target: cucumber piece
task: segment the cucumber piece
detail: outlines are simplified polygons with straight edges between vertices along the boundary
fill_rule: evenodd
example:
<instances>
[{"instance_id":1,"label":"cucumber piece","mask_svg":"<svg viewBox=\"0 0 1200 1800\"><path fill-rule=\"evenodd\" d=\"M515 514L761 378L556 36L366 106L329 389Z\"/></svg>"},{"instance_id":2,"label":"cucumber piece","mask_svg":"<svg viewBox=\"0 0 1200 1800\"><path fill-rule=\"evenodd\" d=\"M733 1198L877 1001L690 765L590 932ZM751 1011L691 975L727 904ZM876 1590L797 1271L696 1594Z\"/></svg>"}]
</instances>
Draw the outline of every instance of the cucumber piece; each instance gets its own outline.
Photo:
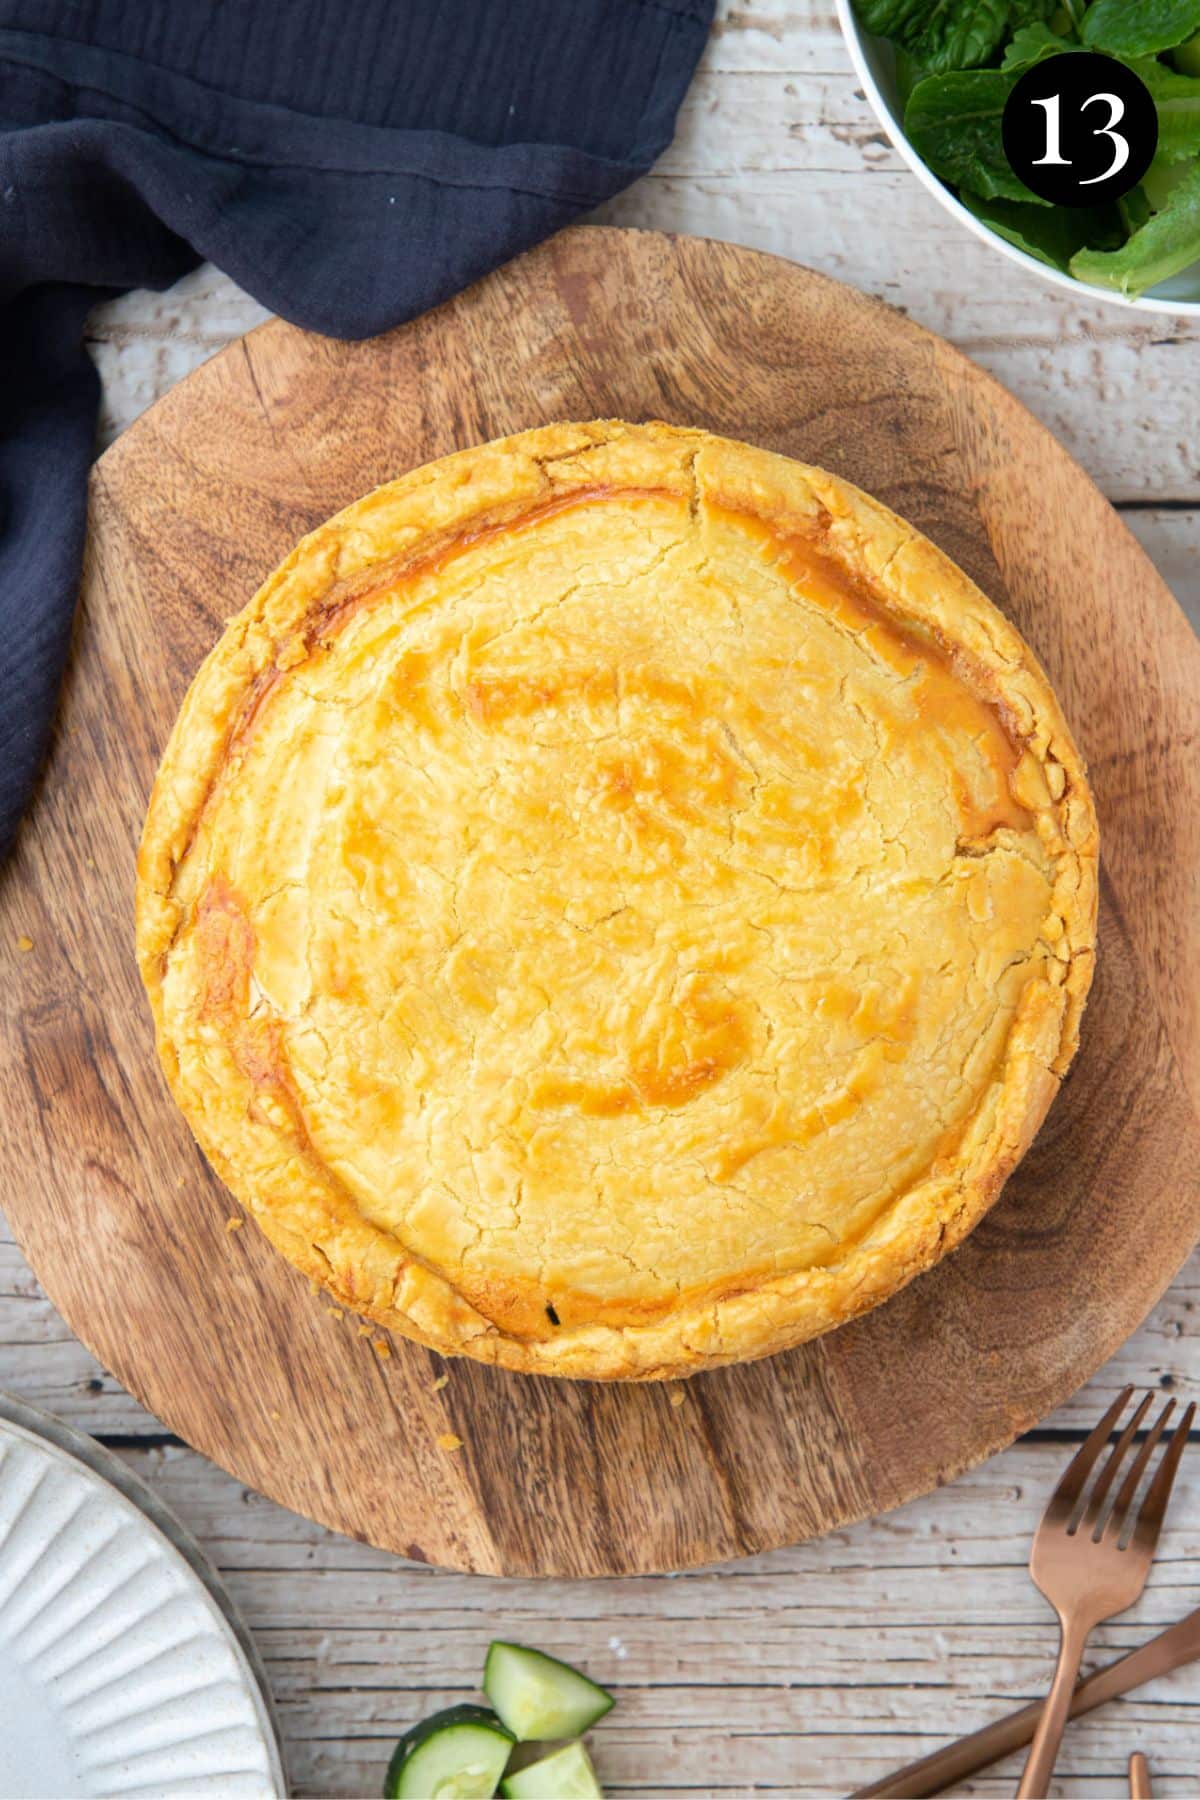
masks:
<instances>
[{"instance_id":1,"label":"cucumber piece","mask_svg":"<svg viewBox=\"0 0 1200 1800\"><path fill-rule=\"evenodd\" d=\"M574 1742L508 1776L501 1784L500 1793L507 1800L603 1800L603 1792L583 1743Z\"/></svg>"},{"instance_id":2,"label":"cucumber piece","mask_svg":"<svg viewBox=\"0 0 1200 1800\"><path fill-rule=\"evenodd\" d=\"M383 1791L384 1800L491 1800L506 1766L515 1739L490 1709L470 1704L461 1704L442 1710L406 1733L399 1741L389 1764Z\"/></svg>"},{"instance_id":3,"label":"cucumber piece","mask_svg":"<svg viewBox=\"0 0 1200 1800\"><path fill-rule=\"evenodd\" d=\"M550 1740L578 1736L612 1708L613 1697L574 1668L535 1649L495 1640L488 1649L483 1682L484 1692L504 1724L518 1740Z\"/></svg>"}]
</instances>

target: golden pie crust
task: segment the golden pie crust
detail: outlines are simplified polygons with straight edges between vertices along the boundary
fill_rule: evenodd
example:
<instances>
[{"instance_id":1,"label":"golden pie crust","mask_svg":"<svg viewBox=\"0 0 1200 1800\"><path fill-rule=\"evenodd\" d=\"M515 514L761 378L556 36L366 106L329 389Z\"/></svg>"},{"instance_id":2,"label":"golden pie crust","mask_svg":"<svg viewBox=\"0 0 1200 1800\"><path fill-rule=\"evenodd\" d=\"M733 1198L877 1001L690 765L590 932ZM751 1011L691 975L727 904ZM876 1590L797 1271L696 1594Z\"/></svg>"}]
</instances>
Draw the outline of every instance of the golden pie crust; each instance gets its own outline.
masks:
<instances>
[{"instance_id":1,"label":"golden pie crust","mask_svg":"<svg viewBox=\"0 0 1200 1800\"><path fill-rule=\"evenodd\" d=\"M600 421L543 428L434 462L367 496L306 537L226 630L188 691L153 790L138 866L137 949L171 1089L213 1166L283 1254L350 1308L427 1345L528 1372L599 1379L670 1377L791 1347L876 1305L963 1240L1028 1147L1072 1058L1094 958L1098 839L1084 767L1043 671L1014 629L965 576L912 527L832 474L698 431Z\"/></svg>"}]
</instances>

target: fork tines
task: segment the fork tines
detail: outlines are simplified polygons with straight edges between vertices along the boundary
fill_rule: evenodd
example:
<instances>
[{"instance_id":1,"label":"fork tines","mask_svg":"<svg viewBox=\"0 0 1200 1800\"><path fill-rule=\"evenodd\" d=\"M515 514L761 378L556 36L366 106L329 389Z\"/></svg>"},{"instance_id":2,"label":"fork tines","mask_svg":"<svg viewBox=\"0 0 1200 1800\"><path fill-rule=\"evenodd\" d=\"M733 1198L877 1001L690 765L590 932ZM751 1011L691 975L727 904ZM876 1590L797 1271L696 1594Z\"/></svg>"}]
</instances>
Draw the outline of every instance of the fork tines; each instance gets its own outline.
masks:
<instances>
[{"instance_id":1,"label":"fork tines","mask_svg":"<svg viewBox=\"0 0 1200 1800\"><path fill-rule=\"evenodd\" d=\"M1127 1386L1106 1412L1065 1471L1045 1515L1073 1534L1084 1528L1096 1542L1107 1538L1123 1550L1135 1538L1150 1551L1156 1543L1175 1476L1196 1413L1195 1403L1190 1403L1171 1435L1156 1473L1135 1512L1133 1503L1176 1404L1169 1399L1145 1437L1110 1507L1106 1507L1107 1497L1155 1397L1153 1391L1145 1393L1092 1482L1091 1477L1134 1391Z\"/></svg>"}]
</instances>

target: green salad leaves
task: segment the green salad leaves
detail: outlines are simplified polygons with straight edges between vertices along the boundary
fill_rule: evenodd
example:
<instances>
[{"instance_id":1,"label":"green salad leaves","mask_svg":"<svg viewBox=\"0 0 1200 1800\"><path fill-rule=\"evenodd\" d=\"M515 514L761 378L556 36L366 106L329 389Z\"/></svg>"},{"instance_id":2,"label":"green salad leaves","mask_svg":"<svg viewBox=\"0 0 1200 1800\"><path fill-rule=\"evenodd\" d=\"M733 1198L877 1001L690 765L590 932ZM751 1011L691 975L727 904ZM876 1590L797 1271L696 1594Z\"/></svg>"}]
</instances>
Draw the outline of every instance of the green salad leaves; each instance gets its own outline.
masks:
<instances>
[{"instance_id":1,"label":"green salad leaves","mask_svg":"<svg viewBox=\"0 0 1200 1800\"><path fill-rule=\"evenodd\" d=\"M1162 165L1200 157L1200 77L1179 73L1154 59L1131 60L1131 64L1146 83L1155 100L1159 126L1159 136L1155 162Z\"/></svg>"},{"instance_id":2,"label":"green salad leaves","mask_svg":"<svg viewBox=\"0 0 1200 1800\"><path fill-rule=\"evenodd\" d=\"M1001 69L1007 73L1020 72L1054 54L1059 53L1067 48L1065 40L1042 21L1021 27L1015 34L1004 53Z\"/></svg>"},{"instance_id":3,"label":"green salad leaves","mask_svg":"<svg viewBox=\"0 0 1200 1800\"><path fill-rule=\"evenodd\" d=\"M1173 49L1200 32L1200 0L1094 0L1081 19L1079 34L1083 48L1124 58L1146 56Z\"/></svg>"},{"instance_id":4,"label":"green salad leaves","mask_svg":"<svg viewBox=\"0 0 1200 1800\"><path fill-rule=\"evenodd\" d=\"M918 61L928 73L969 69L986 64L1014 32L1034 19L1046 19L1054 9L1054 0L859 0L856 9L864 26L874 34L889 37Z\"/></svg>"},{"instance_id":5,"label":"green salad leaves","mask_svg":"<svg viewBox=\"0 0 1200 1800\"><path fill-rule=\"evenodd\" d=\"M1200 261L1200 0L990 0L854 0L862 27L890 40L896 48L906 136L919 155L982 223L1035 258L1088 283L1133 296ZM1081 48L1112 56L1132 67L1149 88L1158 114L1159 138L1155 159L1142 183L1116 205L1084 207L1052 206L1031 192L1012 170L1004 154L1000 124L1008 95L1024 71L1048 57Z\"/></svg>"},{"instance_id":6,"label":"green salad leaves","mask_svg":"<svg viewBox=\"0 0 1200 1800\"><path fill-rule=\"evenodd\" d=\"M1200 162L1190 166L1184 179L1171 188L1160 208L1120 248L1108 252L1088 247L1073 254L1069 270L1079 280L1134 295L1200 261Z\"/></svg>"},{"instance_id":7,"label":"green salad leaves","mask_svg":"<svg viewBox=\"0 0 1200 1800\"><path fill-rule=\"evenodd\" d=\"M911 92L905 113L905 130L910 142L930 168L947 182L981 198L1004 198L1043 205L1011 169L1003 151L1001 125L1005 105L1017 77L998 68L948 73L920 81Z\"/></svg>"}]
</instances>

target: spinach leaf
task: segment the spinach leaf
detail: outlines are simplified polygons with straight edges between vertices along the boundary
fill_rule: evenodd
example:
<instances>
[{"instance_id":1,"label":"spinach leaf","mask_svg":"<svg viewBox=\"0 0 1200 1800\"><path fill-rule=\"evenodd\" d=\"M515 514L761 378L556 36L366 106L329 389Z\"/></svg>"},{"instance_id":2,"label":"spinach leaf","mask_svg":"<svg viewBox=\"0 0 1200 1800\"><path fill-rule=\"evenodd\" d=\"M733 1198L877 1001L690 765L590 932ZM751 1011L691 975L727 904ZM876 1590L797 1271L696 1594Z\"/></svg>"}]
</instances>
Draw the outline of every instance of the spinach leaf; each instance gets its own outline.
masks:
<instances>
[{"instance_id":1,"label":"spinach leaf","mask_svg":"<svg viewBox=\"0 0 1200 1800\"><path fill-rule=\"evenodd\" d=\"M916 85L928 72L907 52L902 49L897 49L895 55L897 97L902 108L906 106L908 98Z\"/></svg>"},{"instance_id":2,"label":"spinach leaf","mask_svg":"<svg viewBox=\"0 0 1200 1800\"><path fill-rule=\"evenodd\" d=\"M914 87L904 114L904 131L915 150L939 177L987 199L1003 198L1047 206L1014 173L1004 154L1001 123L1005 103L1018 77L998 70L974 70L931 75Z\"/></svg>"},{"instance_id":3,"label":"spinach leaf","mask_svg":"<svg viewBox=\"0 0 1200 1800\"><path fill-rule=\"evenodd\" d=\"M989 61L1014 29L1034 19L1044 19L1052 9L1055 0L855 0L856 12L864 29L889 38L932 73L973 68Z\"/></svg>"},{"instance_id":4,"label":"spinach leaf","mask_svg":"<svg viewBox=\"0 0 1200 1800\"><path fill-rule=\"evenodd\" d=\"M1161 210L1129 238L1124 247L1112 252L1084 249L1072 257L1069 272L1081 281L1113 289L1126 295L1137 295L1200 260L1200 162L1170 192Z\"/></svg>"},{"instance_id":5,"label":"spinach leaf","mask_svg":"<svg viewBox=\"0 0 1200 1800\"><path fill-rule=\"evenodd\" d=\"M1116 208L1108 206L1072 208L1058 206L1048 207L1007 200L985 200L964 192L961 196L964 205L996 234L1042 262L1069 274L1070 259L1083 248L1096 245L1115 247L1123 241L1125 234Z\"/></svg>"},{"instance_id":6,"label":"spinach leaf","mask_svg":"<svg viewBox=\"0 0 1200 1800\"><path fill-rule=\"evenodd\" d=\"M1007 73L1019 71L1043 61L1046 57L1066 50L1070 47L1043 22L1039 21L1018 28L1007 48L1001 66L1002 70Z\"/></svg>"},{"instance_id":7,"label":"spinach leaf","mask_svg":"<svg viewBox=\"0 0 1200 1800\"><path fill-rule=\"evenodd\" d=\"M1180 45L1200 31L1200 0L1093 0L1082 20L1080 34L1085 48L1125 57L1147 56Z\"/></svg>"},{"instance_id":8,"label":"spinach leaf","mask_svg":"<svg viewBox=\"0 0 1200 1800\"><path fill-rule=\"evenodd\" d=\"M1138 60L1128 59L1128 65L1144 80L1154 99L1158 116L1159 134L1155 160L1161 163L1169 163L1200 155L1200 79L1179 73L1153 58Z\"/></svg>"}]
</instances>

